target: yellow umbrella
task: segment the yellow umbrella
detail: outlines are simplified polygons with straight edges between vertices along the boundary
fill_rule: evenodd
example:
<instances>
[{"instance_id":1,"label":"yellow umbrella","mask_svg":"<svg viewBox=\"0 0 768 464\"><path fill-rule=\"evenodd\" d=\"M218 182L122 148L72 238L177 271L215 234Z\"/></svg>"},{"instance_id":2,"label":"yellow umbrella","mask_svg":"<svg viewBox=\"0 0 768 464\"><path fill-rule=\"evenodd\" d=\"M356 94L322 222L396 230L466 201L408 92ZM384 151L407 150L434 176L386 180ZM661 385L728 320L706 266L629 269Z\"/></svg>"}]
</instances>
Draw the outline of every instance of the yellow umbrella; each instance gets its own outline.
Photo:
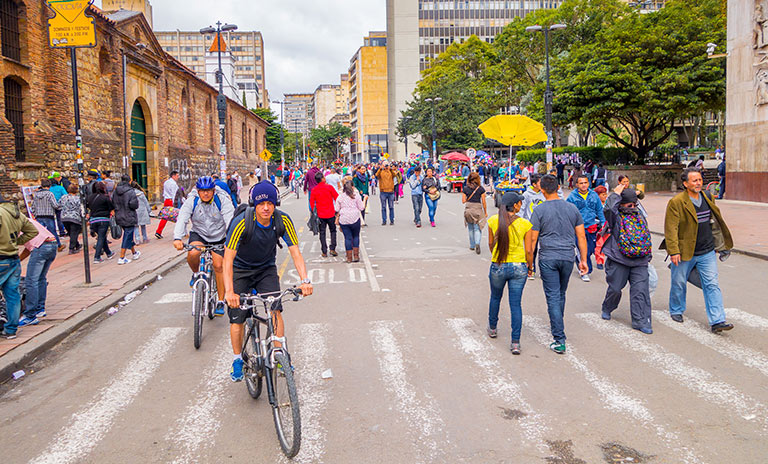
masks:
<instances>
[{"instance_id":1,"label":"yellow umbrella","mask_svg":"<svg viewBox=\"0 0 768 464\"><path fill-rule=\"evenodd\" d=\"M531 146L544 141L548 140L542 124L524 115L496 115L483 122L479 127L487 139L492 139L502 144L510 146Z\"/></svg>"}]
</instances>

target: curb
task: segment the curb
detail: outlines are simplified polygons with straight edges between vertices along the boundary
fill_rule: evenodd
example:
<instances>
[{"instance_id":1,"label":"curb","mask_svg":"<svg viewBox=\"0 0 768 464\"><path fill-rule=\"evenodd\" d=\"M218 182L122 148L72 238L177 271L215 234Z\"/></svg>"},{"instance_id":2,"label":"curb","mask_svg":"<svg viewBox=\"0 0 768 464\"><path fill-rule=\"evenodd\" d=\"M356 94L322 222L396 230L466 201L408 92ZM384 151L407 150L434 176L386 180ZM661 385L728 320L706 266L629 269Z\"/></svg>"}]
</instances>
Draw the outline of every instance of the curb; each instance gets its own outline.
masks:
<instances>
[{"instance_id":1,"label":"curb","mask_svg":"<svg viewBox=\"0 0 768 464\"><path fill-rule=\"evenodd\" d=\"M23 368L32 362L41 354L47 351L69 336L113 307L128 294L140 289L156 280L158 276L166 275L186 260L186 254L182 253L159 267L140 276L128 282L119 290L89 306L71 318L59 324L54 328L44 332L16 348L0 358L0 384L4 383L11 378L12 373Z\"/></svg>"},{"instance_id":2,"label":"curb","mask_svg":"<svg viewBox=\"0 0 768 464\"><path fill-rule=\"evenodd\" d=\"M768 261L768 255L756 252L745 250L743 250L736 248L729 250L733 253L744 255L753 258ZM655 231L651 231L651 233L658 236L663 237L666 235L664 233Z\"/></svg>"}]
</instances>

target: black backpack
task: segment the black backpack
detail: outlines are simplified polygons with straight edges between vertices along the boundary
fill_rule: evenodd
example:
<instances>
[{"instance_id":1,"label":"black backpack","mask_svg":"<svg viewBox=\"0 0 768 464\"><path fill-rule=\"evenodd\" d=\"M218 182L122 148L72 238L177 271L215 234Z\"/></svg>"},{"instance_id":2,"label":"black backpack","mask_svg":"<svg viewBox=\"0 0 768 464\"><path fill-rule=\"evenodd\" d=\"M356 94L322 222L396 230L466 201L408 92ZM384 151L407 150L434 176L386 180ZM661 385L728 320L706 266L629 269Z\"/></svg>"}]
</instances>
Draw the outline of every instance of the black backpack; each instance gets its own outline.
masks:
<instances>
[{"instance_id":1,"label":"black backpack","mask_svg":"<svg viewBox=\"0 0 768 464\"><path fill-rule=\"evenodd\" d=\"M232 221L245 211L246 226L240 241L247 242L254 231L256 221L255 216L255 208L246 204L241 204L235 210ZM276 208L272 217L272 224L275 235L275 240L278 247L282 249L282 245L279 239L285 235L286 229L283 220L284 214ZM230 229L233 224L230 224Z\"/></svg>"}]
</instances>

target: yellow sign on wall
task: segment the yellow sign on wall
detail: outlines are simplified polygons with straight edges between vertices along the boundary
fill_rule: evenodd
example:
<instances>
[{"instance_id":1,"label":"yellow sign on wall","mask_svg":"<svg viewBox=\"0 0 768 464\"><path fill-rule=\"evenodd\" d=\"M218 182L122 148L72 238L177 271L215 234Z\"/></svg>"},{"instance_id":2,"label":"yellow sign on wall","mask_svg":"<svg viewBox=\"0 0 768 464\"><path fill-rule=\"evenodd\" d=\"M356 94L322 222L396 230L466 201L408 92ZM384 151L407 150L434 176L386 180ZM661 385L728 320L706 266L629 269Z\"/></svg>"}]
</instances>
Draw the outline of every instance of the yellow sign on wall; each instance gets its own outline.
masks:
<instances>
[{"instance_id":1,"label":"yellow sign on wall","mask_svg":"<svg viewBox=\"0 0 768 464\"><path fill-rule=\"evenodd\" d=\"M273 156L269 150L265 149L258 155L266 162L268 162L272 157Z\"/></svg>"},{"instance_id":2,"label":"yellow sign on wall","mask_svg":"<svg viewBox=\"0 0 768 464\"><path fill-rule=\"evenodd\" d=\"M92 0L47 0L48 7L55 13L54 17L48 19L50 46L54 48L91 47L96 46L96 35L94 21L92 17L87 16L86 11Z\"/></svg>"}]
</instances>

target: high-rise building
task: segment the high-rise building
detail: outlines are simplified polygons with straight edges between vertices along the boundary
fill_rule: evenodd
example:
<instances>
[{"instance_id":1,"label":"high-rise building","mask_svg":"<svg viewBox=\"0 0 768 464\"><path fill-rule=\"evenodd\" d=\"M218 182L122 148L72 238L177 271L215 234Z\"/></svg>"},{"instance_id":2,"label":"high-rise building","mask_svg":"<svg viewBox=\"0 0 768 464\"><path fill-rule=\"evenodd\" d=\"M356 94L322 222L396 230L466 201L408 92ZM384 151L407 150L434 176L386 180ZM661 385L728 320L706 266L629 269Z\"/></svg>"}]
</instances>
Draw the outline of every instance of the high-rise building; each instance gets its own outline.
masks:
<instances>
[{"instance_id":1,"label":"high-rise building","mask_svg":"<svg viewBox=\"0 0 768 464\"><path fill-rule=\"evenodd\" d=\"M350 125L352 131L351 154L354 162L368 162L372 157L377 157L389 151L387 137L388 124L387 103L388 96L387 75L387 32L370 32L369 36L365 37L363 46L358 49L350 60L349 75L349 103Z\"/></svg>"},{"instance_id":2,"label":"high-rise building","mask_svg":"<svg viewBox=\"0 0 768 464\"><path fill-rule=\"evenodd\" d=\"M402 159L406 157L403 144L396 139L395 128L401 114L407 107L406 102L411 100L421 71L429 67L431 60L447 49L452 43L461 42L474 35L491 44L494 39L513 18L522 17L535 10L559 7L563 0L387 0L387 46L389 74L389 139L390 153L394 159ZM409 146L416 147L415 142Z\"/></svg>"},{"instance_id":3,"label":"high-rise building","mask_svg":"<svg viewBox=\"0 0 768 464\"><path fill-rule=\"evenodd\" d=\"M283 112L284 110L283 121L284 127L287 132L304 134L308 136L311 126L310 105L314 94L310 93L294 93L292 94L284 94Z\"/></svg>"},{"instance_id":4,"label":"high-rise building","mask_svg":"<svg viewBox=\"0 0 768 464\"><path fill-rule=\"evenodd\" d=\"M637 8L640 13L647 13L657 11L663 7L665 3L665 0L621 0L625 3L634 8Z\"/></svg>"},{"instance_id":5,"label":"high-rise building","mask_svg":"<svg viewBox=\"0 0 768 464\"><path fill-rule=\"evenodd\" d=\"M342 99L342 90L340 85L326 84L318 86L313 95L310 104L311 129L327 125L336 114L344 113L345 102Z\"/></svg>"},{"instance_id":6,"label":"high-rise building","mask_svg":"<svg viewBox=\"0 0 768 464\"><path fill-rule=\"evenodd\" d=\"M257 31L230 31L222 33L224 39L235 60L235 82L230 83L241 91L257 91L259 95L259 107L269 107L268 93L266 91L266 84L264 61L264 46L261 33ZM206 53L213 44L217 34L201 34L197 31L155 31L157 38L162 48L196 73L200 78L205 79L206 69Z\"/></svg>"},{"instance_id":7,"label":"high-rise building","mask_svg":"<svg viewBox=\"0 0 768 464\"><path fill-rule=\"evenodd\" d=\"M150 27L153 27L153 22L152 7L149 0L102 0L102 10L107 11L115 11L120 9L140 12L143 13Z\"/></svg>"}]
</instances>

